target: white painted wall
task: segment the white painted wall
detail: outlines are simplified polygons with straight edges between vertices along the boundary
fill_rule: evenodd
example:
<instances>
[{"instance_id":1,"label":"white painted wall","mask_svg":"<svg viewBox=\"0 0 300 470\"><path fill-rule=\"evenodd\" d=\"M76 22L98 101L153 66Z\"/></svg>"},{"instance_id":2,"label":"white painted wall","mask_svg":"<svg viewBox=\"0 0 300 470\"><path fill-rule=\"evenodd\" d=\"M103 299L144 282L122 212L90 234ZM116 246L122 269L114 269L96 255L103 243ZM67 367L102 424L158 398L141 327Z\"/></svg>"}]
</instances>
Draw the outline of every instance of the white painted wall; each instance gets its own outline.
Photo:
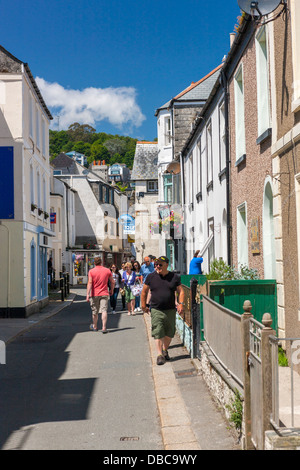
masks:
<instances>
[{"instance_id":1,"label":"white painted wall","mask_svg":"<svg viewBox=\"0 0 300 470\"><path fill-rule=\"evenodd\" d=\"M213 221L214 245L214 255L216 259L222 257L227 263L227 236L226 207L226 178L220 179L219 174L221 170L219 160L220 153L219 138L219 106L222 100L219 100L215 108L211 110L211 114L206 119L207 124L211 122L212 137L211 141L212 147L212 177L213 187L209 189L207 186L208 182L207 175L207 157L208 153L207 144L207 125L205 126L196 134L193 146L184 159L185 191L185 196L184 219L187 242L186 246L187 252L187 271L188 273L189 264L196 250L202 250L212 230L209 220ZM209 272L210 254L209 249L204 253L203 272ZM198 198L201 191L202 199Z\"/></svg>"}]
</instances>

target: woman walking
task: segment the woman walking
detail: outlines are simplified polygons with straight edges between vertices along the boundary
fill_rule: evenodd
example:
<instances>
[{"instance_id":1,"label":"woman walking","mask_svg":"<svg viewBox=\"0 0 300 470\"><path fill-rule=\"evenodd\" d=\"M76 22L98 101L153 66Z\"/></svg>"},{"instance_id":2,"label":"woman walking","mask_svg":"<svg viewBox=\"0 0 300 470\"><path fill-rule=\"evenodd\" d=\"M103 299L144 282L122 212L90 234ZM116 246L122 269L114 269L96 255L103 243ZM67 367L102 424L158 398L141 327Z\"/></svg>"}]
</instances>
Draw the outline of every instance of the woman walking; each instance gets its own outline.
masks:
<instances>
[{"instance_id":1,"label":"woman walking","mask_svg":"<svg viewBox=\"0 0 300 470\"><path fill-rule=\"evenodd\" d=\"M127 304L128 311L128 315L135 315L134 309L135 307L135 298L131 290L131 285L132 287L135 283L136 274L132 269L132 264L128 261L125 265L125 270L123 274L123 279L122 279L125 290L125 300Z\"/></svg>"},{"instance_id":2,"label":"woman walking","mask_svg":"<svg viewBox=\"0 0 300 470\"><path fill-rule=\"evenodd\" d=\"M115 314L116 312L117 299L121 284L122 279L117 267L115 264L112 264L110 268L113 278L115 282L115 285L113 293L110 297L110 305L112 309L112 313Z\"/></svg>"},{"instance_id":3,"label":"woman walking","mask_svg":"<svg viewBox=\"0 0 300 470\"><path fill-rule=\"evenodd\" d=\"M121 276L121 280L120 291L122 303L122 310L125 310L125 290L122 286L123 273L125 272L125 262L122 262L121 266L121 270L120 268L119 272Z\"/></svg>"},{"instance_id":4,"label":"woman walking","mask_svg":"<svg viewBox=\"0 0 300 470\"><path fill-rule=\"evenodd\" d=\"M140 273L141 267L138 261L134 261L133 265L133 269L136 274L136 277L135 284L139 286L141 285L141 280ZM142 312L141 308L140 307L140 292L139 294L135 296L135 312Z\"/></svg>"}]
</instances>

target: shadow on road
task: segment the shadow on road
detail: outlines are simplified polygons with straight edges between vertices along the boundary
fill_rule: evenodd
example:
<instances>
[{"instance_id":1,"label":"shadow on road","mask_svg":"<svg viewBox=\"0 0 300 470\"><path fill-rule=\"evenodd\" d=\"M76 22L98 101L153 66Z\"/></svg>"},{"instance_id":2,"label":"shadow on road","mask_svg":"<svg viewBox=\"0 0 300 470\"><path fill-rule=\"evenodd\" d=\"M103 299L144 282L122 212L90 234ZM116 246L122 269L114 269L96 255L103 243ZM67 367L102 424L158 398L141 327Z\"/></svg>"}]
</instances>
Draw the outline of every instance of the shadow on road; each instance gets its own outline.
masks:
<instances>
[{"instance_id":1,"label":"shadow on road","mask_svg":"<svg viewBox=\"0 0 300 470\"><path fill-rule=\"evenodd\" d=\"M84 295L77 295L73 304L54 316L36 325L7 345L6 356L6 365L0 367L0 414L1 418L0 431L0 449L2 449L10 435L15 431L20 430L15 448L19 448L20 443L24 442L30 433L30 426L44 422L73 421L86 420L90 401L97 378L90 378L60 379L65 371L69 357L68 346L76 335L88 331L91 319L89 303L83 301ZM120 318L120 313L115 315L109 315L108 326L111 333L119 331L118 326ZM92 335L101 333L88 332ZM91 359L87 357L87 363Z\"/></svg>"}]
</instances>

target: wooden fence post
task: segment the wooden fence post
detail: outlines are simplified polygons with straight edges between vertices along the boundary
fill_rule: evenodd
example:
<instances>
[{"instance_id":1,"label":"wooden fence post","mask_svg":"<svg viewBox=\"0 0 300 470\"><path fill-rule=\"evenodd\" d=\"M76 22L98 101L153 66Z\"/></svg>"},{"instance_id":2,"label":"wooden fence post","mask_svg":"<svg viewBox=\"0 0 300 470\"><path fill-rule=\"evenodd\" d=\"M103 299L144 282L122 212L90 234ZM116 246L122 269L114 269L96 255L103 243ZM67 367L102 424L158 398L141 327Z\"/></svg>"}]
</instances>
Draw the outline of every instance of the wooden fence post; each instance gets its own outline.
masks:
<instances>
[{"instance_id":1,"label":"wooden fence post","mask_svg":"<svg viewBox=\"0 0 300 470\"><path fill-rule=\"evenodd\" d=\"M270 422L270 418L272 411L272 369L271 346L269 340L269 335L275 335L275 331L271 328L272 322L272 318L270 313L265 313L262 319L262 323L264 327L261 331L261 355L262 377L262 419L263 441L265 446L265 431L272 429Z\"/></svg>"},{"instance_id":2,"label":"wooden fence post","mask_svg":"<svg viewBox=\"0 0 300 470\"><path fill-rule=\"evenodd\" d=\"M252 308L251 302L247 299L244 303L243 308L244 312L241 317L242 339L242 355L243 359L244 381L244 415L245 437L245 450L249 450L254 448L251 438L251 404L250 381L250 370L248 360L250 349L250 335L249 331L250 319L254 317L251 312Z\"/></svg>"}]
</instances>

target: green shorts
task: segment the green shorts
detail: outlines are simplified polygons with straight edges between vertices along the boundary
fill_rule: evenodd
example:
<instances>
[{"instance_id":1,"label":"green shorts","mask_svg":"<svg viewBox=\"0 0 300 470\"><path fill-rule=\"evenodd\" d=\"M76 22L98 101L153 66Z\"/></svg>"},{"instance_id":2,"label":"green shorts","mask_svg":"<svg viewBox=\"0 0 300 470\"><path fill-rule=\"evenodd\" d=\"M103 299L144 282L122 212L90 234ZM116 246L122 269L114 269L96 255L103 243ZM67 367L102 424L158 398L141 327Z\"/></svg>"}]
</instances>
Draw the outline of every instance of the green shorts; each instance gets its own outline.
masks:
<instances>
[{"instance_id":1,"label":"green shorts","mask_svg":"<svg viewBox=\"0 0 300 470\"><path fill-rule=\"evenodd\" d=\"M175 334L176 328L176 309L170 309L162 311L151 307L151 315L152 333L152 337L156 339L160 339L166 336L173 338Z\"/></svg>"},{"instance_id":2,"label":"green shorts","mask_svg":"<svg viewBox=\"0 0 300 470\"><path fill-rule=\"evenodd\" d=\"M131 287L125 287L125 302L128 303L132 300L136 298L135 297L132 292L130 288Z\"/></svg>"}]
</instances>

